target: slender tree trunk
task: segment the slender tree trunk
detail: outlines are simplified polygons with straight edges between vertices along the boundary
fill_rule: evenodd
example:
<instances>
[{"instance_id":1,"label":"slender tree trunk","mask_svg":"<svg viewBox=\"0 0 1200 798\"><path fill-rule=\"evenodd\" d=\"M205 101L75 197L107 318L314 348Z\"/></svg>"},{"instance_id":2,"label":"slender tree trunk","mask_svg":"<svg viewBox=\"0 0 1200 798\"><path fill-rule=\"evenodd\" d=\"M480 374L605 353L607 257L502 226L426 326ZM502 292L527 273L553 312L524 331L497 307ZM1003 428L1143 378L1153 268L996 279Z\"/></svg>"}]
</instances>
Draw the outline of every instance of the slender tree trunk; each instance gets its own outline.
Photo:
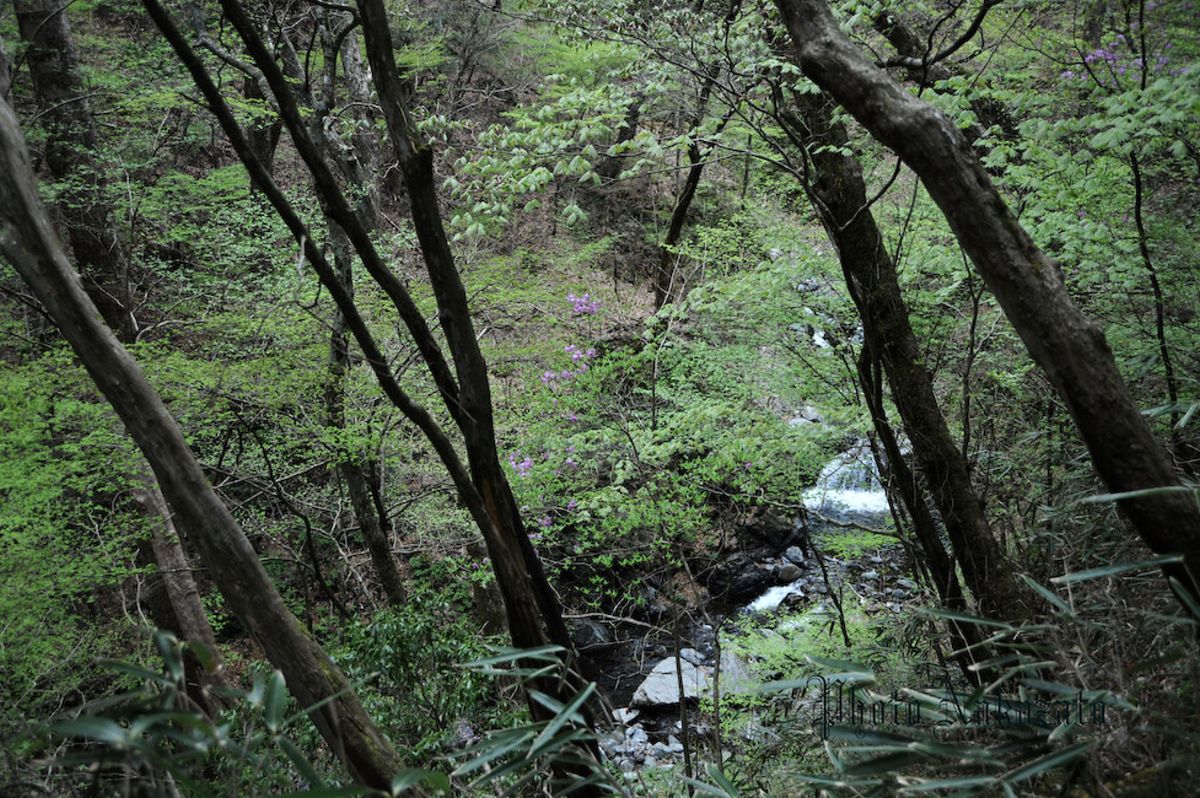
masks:
<instances>
[{"instance_id":1,"label":"slender tree trunk","mask_svg":"<svg viewBox=\"0 0 1200 798\"><path fill-rule=\"evenodd\" d=\"M677 255L671 250L678 244L704 168L704 159L708 152L702 151L696 136L706 116L711 96L721 69L720 63L712 63L706 67L695 110L688 122L688 141L687 156L689 165L685 180L677 196L668 225L667 232L661 245L654 275L655 309L659 309L672 300L673 285L676 272ZM724 20L727 28L734 20L740 8L740 0L733 0ZM728 121L731 114L721 121L719 131Z\"/></svg>"},{"instance_id":2,"label":"slender tree trunk","mask_svg":"<svg viewBox=\"0 0 1200 798\"><path fill-rule=\"evenodd\" d=\"M892 149L917 173L1029 351L1064 400L1091 455L1096 470L1110 492L1127 495L1116 503L1149 547L1158 554L1182 554L1185 561L1164 569L1195 597L1200 597L1200 507L1193 492L1181 486L1170 457L1153 435L1122 378L1100 326L1082 314L1071 299L1056 265L1038 248L1010 211L967 141L942 112L913 96L865 58L841 31L823 0L776 0L794 42L799 64L806 75L829 93L879 141Z\"/></svg>"},{"instance_id":3,"label":"slender tree trunk","mask_svg":"<svg viewBox=\"0 0 1200 798\"><path fill-rule=\"evenodd\" d=\"M489 520L482 529L505 601L514 642L519 647L534 647L550 640L570 650L570 638L561 614L561 609L529 539L497 454L487 368L474 331L464 286L459 276L440 215L433 173L432 150L419 145L406 105L408 93L400 81L392 49L387 17L380 0L363 0L359 4L369 63L392 143L404 179L413 220L439 310L439 320L452 354L458 389L457 401L451 411L463 435L471 477Z\"/></svg>"},{"instance_id":4,"label":"slender tree trunk","mask_svg":"<svg viewBox=\"0 0 1200 798\"><path fill-rule=\"evenodd\" d=\"M393 608L404 606L406 593L390 544L385 519L377 510L371 493L368 476L373 466L369 458L365 463L356 452L350 452L338 465L338 470L346 486L352 509L387 601ZM350 364L346 319L340 310L335 309L330 342L330 377L326 391L326 410L330 427L345 429L345 390L346 374ZM353 297L350 244L339 226L331 222L328 228L334 256L334 265L349 295Z\"/></svg>"},{"instance_id":5,"label":"slender tree trunk","mask_svg":"<svg viewBox=\"0 0 1200 798\"><path fill-rule=\"evenodd\" d=\"M11 69L10 60L3 43L3 39L0 39L0 103L11 103Z\"/></svg>"},{"instance_id":6,"label":"slender tree trunk","mask_svg":"<svg viewBox=\"0 0 1200 798\"><path fill-rule=\"evenodd\" d=\"M892 386L892 395L963 572L982 613L1000 620L1022 616L1012 569L993 536L969 476L966 459L952 437L939 406L900 289L896 269L867 203L866 188L858 162L843 153L850 143L844 126L833 122L831 99L823 94L794 94L800 117L783 116L793 135L807 153L812 172L805 188L839 256L848 288L862 321L867 344L876 352Z\"/></svg>"},{"instance_id":7,"label":"slender tree trunk","mask_svg":"<svg viewBox=\"0 0 1200 798\"><path fill-rule=\"evenodd\" d=\"M323 736L354 777L371 787L387 789L393 774L402 766L398 755L375 727L342 673L287 608L234 517L213 490L173 417L130 355L106 327L64 255L38 199L29 157L11 109L0 103L0 248L53 318L150 463L169 506L191 536L211 574L232 609L286 679L289 689L303 708L323 703L310 714Z\"/></svg>"},{"instance_id":8,"label":"slender tree trunk","mask_svg":"<svg viewBox=\"0 0 1200 798\"><path fill-rule=\"evenodd\" d=\"M273 172L273 158L282 132L282 122L276 118L261 120L247 128L247 136L256 155L269 172ZM249 100L267 101L267 97L263 95L259 81L247 75L243 80L243 95Z\"/></svg>"},{"instance_id":9,"label":"slender tree trunk","mask_svg":"<svg viewBox=\"0 0 1200 798\"><path fill-rule=\"evenodd\" d=\"M660 247L659 256L654 279L655 307L660 309L671 300L673 284L676 270L674 265L677 257L672 250L679 241L693 199L701 177L704 166L698 144L694 141L689 144L687 154L689 165L687 175L678 195L668 225L667 232Z\"/></svg>"},{"instance_id":10,"label":"slender tree trunk","mask_svg":"<svg viewBox=\"0 0 1200 798\"><path fill-rule=\"evenodd\" d=\"M410 210L438 308L440 324L451 352L458 386L458 413L451 412L463 436L471 481L486 513L478 519L505 603L511 637L517 648L533 648L551 641L566 650L569 665L577 662L558 598L550 586L538 556L531 543L497 453L488 372L471 319L466 290L457 269L441 217L434 179L432 150L421 143L407 109L408 91L399 79L383 0L358 0L358 5L372 76L381 103L393 151L398 160L409 199ZM538 679L535 687L565 702L580 685L573 667L570 681ZM533 718L547 721L551 714L531 694L528 701ZM556 767L559 778L576 782L583 774L572 767ZM584 797L600 794L598 788L585 782L577 790ZM593 727L595 721L589 708L582 708L585 726ZM600 755L594 743L582 746L593 759ZM222 0L224 6L236 5L234 0Z\"/></svg>"},{"instance_id":11,"label":"slender tree trunk","mask_svg":"<svg viewBox=\"0 0 1200 798\"><path fill-rule=\"evenodd\" d=\"M46 131L45 159L53 176L65 185L58 204L66 221L67 236L87 290L109 326L125 340L131 340L134 332L127 264L115 232L112 209L103 195L104 179L96 159L97 134L86 87L83 83L66 11L67 4L58 0L13 0L21 38L28 45L25 54L43 127Z\"/></svg>"},{"instance_id":12,"label":"slender tree trunk","mask_svg":"<svg viewBox=\"0 0 1200 798\"><path fill-rule=\"evenodd\" d=\"M209 688L228 686L222 667L222 660L213 631L201 601L201 596L167 504L148 466L143 463L144 472L138 475L145 485L134 492L135 497L152 523L150 538L145 547L145 554L156 566L157 583L151 590L148 599L157 627L173 631L180 640L204 646L209 653L208 667L189 652L185 657L187 668L187 692L202 710L211 715L226 705L224 698Z\"/></svg>"},{"instance_id":13,"label":"slender tree trunk","mask_svg":"<svg viewBox=\"0 0 1200 798\"><path fill-rule=\"evenodd\" d=\"M368 79L364 73L356 41L351 35L340 40L333 26L350 22L329 10L323 10L321 17L321 35L324 54L324 72L316 82L322 89L317 95L304 98L311 109L308 128L313 140L329 160L338 166L344 180L355 192L355 212L364 227L373 231L378 227L379 203L376 169L378 149L375 130L369 115L356 113L359 124L353 147L347 146L327 124L337 99L337 65L340 61L352 97L361 109L369 107ZM369 476L378 470L375 458L352 452L338 462L338 470L346 486L354 515L388 603L394 608L405 604L406 591L389 542L386 517L373 500ZM330 380L326 393L326 406L329 423L337 429L345 429L345 383L350 364L346 316L335 305L330 344ZM327 214L326 221L335 270L352 301L354 296L353 269L354 250L347 234L335 220ZM300 70L298 59L287 58L285 62ZM304 75L297 73L289 76L306 84Z\"/></svg>"},{"instance_id":14,"label":"slender tree trunk","mask_svg":"<svg viewBox=\"0 0 1200 798\"><path fill-rule=\"evenodd\" d=\"M898 494L909 518L942 606L955 612L968 613L969 608L957 576L955 563L945 549L935 520L927 505L918 479L903 455L884 408L882 384L878 371L882 364L869 341L864 347L857 364L860 382L876 433L886 459L885 483L890 491ZM961 653L954 657L969 680L979 684L981 675L969 668L987 657L979 645L982 638L977 626L949 620L948 624L952 646Z\"/></svg>"},{"instance_id":15,"label":"slender tree trunk","mask_svg":"<svg viewBox=\"0 0 1200 798\"><path fill-rule=\"evenodd\" d=\"M1165 300L1158 274L1149 249L1149 239L1144 222L1144 182L1137 153L1130 153L1129 160L1134 187L1134 218L1138 239L1140 255L1150 283L1154 299L1155 331L1169 404L1169 433L1173 451L1178 462L1190 474L1193 470L1179 429L1180 413L1178 384L1166 336L1165 311Z\"/></svg>"},{"instance_id":16,"label":"slender tree trunk","mask_svg":"<svg viewBox=\"0 0 1200 798\"><path fill-rule=\"evenodd\" d=\"M639 92L634 98L626 112L624 123L618 133L614 144L618 146L632 140L637 134L639 129L641 110L646 97ZM604 159L596 170L599 175L607 181L615 180L621 172L622 160L620 156L611 156Z\"/></svg>"}]
</instances>

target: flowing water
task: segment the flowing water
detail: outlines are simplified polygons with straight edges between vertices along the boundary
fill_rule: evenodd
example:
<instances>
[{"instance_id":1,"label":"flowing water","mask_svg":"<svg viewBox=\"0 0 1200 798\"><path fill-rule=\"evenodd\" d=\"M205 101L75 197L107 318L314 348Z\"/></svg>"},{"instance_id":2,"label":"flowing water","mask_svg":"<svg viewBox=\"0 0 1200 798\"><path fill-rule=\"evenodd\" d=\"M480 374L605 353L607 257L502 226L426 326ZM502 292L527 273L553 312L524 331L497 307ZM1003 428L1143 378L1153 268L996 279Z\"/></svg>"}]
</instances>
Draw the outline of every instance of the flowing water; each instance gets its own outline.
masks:
<instances>
[{"instance_id":1,"label":"flowing water","mask_svg":"<svg viewBox=\"0 0 1200 798\"><path fill-rule=\"evenodd\" d=\"M804 502L809 509L821 515L838 520L846 520L845 516L879 515L887 513L889 509L886 494L881 485L876 467L868 446L861 442L832 459L823 469L815 485L803 494Z\"/></svg>"}]
</instances>

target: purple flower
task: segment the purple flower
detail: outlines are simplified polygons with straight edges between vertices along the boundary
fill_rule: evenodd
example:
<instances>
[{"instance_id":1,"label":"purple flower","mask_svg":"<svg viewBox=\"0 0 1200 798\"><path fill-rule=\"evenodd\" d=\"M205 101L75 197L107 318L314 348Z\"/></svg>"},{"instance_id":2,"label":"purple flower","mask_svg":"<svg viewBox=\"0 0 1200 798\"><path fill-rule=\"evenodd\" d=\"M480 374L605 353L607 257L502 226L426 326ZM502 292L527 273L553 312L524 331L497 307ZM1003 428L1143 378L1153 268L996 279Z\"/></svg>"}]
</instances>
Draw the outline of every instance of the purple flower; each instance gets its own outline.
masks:
<instances>
[{"instance_id":1,"label":"purple flower","mask_svg":"<svg viewBox=\"0 0 1200 798\"><path fill-rule=\"evenodd\" d=\"M573 293L569 293L566 298L572 305L574 313L581 315L592 315L598 312L600 305L599 300L593 299L589 293L585 293L581 296L577 296Z\"/></svg>"},{"instance_id":2,"label":"purple flower","mask_svg":"<svg viewBox=\"0 0 1200 798\"><path fill-rule=\"evenodd\" d=\"M541 517L538 522L543 529L548 528L552 525L552 519L547 515Z\"/></svg>"},{"instance_id":3,"label":"purple flower","mask_svg":"<svg viewBox=\"0 0 1200 798\"><path fill-rule=\"evenodd\" d=\"M576 510L578 506L576 499L571 499L566 506L566 511L572 512Z\"/></svg>"},{"instance_id":4,"label":"purple flower","mask_svg":"<svg viewBox=\"0 0 1200 798\"><path fill-rule=\"evenodd\" d=\"M518 477L524 477L529 474L534 464L532 459L527 454L523 459L518 462L516 453L511 453L508 458Z\"/></svg>"}]
</instances>

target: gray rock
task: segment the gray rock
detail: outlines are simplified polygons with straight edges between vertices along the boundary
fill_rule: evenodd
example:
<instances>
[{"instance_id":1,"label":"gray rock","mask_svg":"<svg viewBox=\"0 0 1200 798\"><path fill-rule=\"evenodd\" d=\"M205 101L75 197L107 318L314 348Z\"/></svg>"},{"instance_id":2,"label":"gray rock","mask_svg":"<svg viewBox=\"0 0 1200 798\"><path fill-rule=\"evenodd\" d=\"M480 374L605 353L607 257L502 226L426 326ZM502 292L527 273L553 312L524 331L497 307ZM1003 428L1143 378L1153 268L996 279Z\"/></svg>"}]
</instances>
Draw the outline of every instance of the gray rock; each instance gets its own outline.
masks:
<instances>
[{"instance_id":1,"label":"gray rock","mask_svg":"<svg viewBox=\"0 0 1200 798\"><path fill-rule=\"evenodd\" d=\"M752 675L746 662L730 650L722 650L720 660L720 687L723 694L743 693L748 692L760 686L760 682ZM705 687L711 693L711 683Z\"/></svg>"},{"instance_id":2,"label":"gray rock","mask_svg":"<svg viewBox=\"0 0 1200 798\"><path fill-rule=\"evenodd\" d=\"M612 711L613 719L619 723L624 724L630 723L640 715L640 711L636 709L626 708L619 708Z\"/></svg>"},{"instance_id":3,"label":"gray rock","mask_svg":"<svg viewBox=\"0 0 1200 798\"><path fill-rule=\"evenodd\" d=\"M678 652L681 659L693 665L699 666L705 664L705 659L695 648L683 648Z\"/></svg>"},{"instance_id":4,"label":"gray rock","mask_svg":"<svg viewBox=\"0 0 1200 798\"><path fill-rule=\"evenodd\" d=\"M795 610L803 607L808 600L807 596L803 592L796 590L785 597L781 605L784 609L791 610Z\"/></svg>"},{"instance_id":5,"label":"gray rock","mask_svg":"<svg viewBox=\"0 0 1200 798\"><path fill-rule=\"evenodd\" d=\"M685 660L680 663L681 667L677 673L674 658L668 658L659 662L634 693L631 703L632 707L646 707L678 704L680 700L679 683L679 674L682 674L683 692L683 699L694 699L699 697L704 685L705 675L701 668Z\"/></svg>"},{"instance_id":6,"label":"gray rock","mask_svg":"<svg viewBox=\"0 0 1200 798\"><path fill-rule=\"evenodd\" d=\"M772 585L772 576L771 571L754 564L737 573L732 579L728 589L728 597L731 601L740 602L749 600L759 595Z\"/></svg>"},{"instance_id":7,"label":"gray rock","mask_svg":"<svg viewBox=\"0 0 1200 798\"><path fill-rule=\"evenodd\" d=\"M918 591L918 585L913 580L906 578L901 578L896 581L898 586L909 591Z\"/></svg>"},{"instance_id":8,"label":"gray rock","mask_svg":"<svg viewBox=\"0 0 1200 798\"><path fill-rule=\"evenodd\" d=\"M798 566L802 566L806 564L806 559L803 550L798 546L790 546L784 552L783 557L789 562Z\"/></svg>"},{"instance_id":9,"label":"gray rock","mask_svg":"<svg viewBox=\"0 0 1200 798\"><path fill-rule=\"evenodd\" d=\"M861 576L865 579L873 580L879 578L879 573L874 570L864 572Z\"/></svg>"},{"instance_id":10,"label":"gray rock","mask_svg":"<svg viewBox=\"0 0 1200 798\"><path fill-rule=\"evenodd\" d=\"M608 644L613 642L612 634L608 627L596 621L585 619L573 622L572 638L577 648L584 649Z\"/></svg>"},{"instance_id":11,"label":"gray rock","mask_svg":"<svg viewBox=\"0 0 1200 798\"><path fill-rule=\"evenodd\" d=\"M787 562L783 565L778 567L775 574L776 578L785 583L794 581L800 578L804 573L799 566L791 562Z\"/></svg>"},{"instance_id":12,"label":"gray rock","mask_svg":"<svg viewBox=\"0 0 1200 798\"><path fill-rule=\"evenodd\" d=\"M635 770L636 766L636 762L630 758L625 758L620 761L619 766L623 772L629 773Z\"/></svg>"}]
</instances>

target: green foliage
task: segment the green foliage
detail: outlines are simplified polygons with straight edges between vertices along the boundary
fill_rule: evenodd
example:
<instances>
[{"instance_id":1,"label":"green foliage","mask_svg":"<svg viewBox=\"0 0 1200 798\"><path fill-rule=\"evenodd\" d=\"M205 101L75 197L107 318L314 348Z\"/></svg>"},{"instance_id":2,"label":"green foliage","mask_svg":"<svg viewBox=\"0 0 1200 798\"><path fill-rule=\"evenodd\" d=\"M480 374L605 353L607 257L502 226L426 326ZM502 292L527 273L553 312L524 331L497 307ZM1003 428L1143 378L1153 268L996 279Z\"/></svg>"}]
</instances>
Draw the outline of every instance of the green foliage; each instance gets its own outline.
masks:
<instances>
[{"instance_id":1,"label":"green foliage","mask_svg":"<svg viewBox=\"0 0 1200 798\"><path fill-rule=\"evenodd\" d=\"M477 658L487 651L468 612L470 593L451 580L455 587L441 590L420 584L410 593L404 607L380 612L367 621L343 627L341 641L329 651L351 680L363 684L359 694L370 715L399 747L410 752L411 762L429 762L462 736L459 724L504 723L511 719L516 710L496 694L494 683L479 674L461 668L461 663ZM444 572L443 566L432 566L435 572ZM429 584L446 580L430 580Z\"/></svg>"},{"instance_id":2,"label":"green foliage","mask_svg":"<svg viewBox=\"0 0 1200 798\"><path fill-rule=\"evenodd\" d=\"M551 189L557 204L560 192L566 195L556 212L568 228L586 219L586 215L574 197L579 184L600 185L601 179L596 171L603 153L610 154L608 145L623 121L626 106L632 101L618 84L604 83L590 86L573 79L548 76L549 85L539 105L506 111L506 123L494 125L480 132L470 156L462 156L454 162L455 173L443 182L458 208L449 220L457 239L478 240L488 233L504 230L519 206L525 214L536 210L544 201L538 198Z\"/></svg>"},{"instance_id":3,"label":"green foliage","mask_svg":"<svg viewBox=\"0 0 1200 798\"><path fill-rule=\"evenodd\" d=\"M128 487L133 455L129 444L117 432L117 423L110 411L91 396L86 375L57 347L41 358L22 365L0 364L0 504L0 584L0 668L6 676L0 682L0 736L9 737L26 721L26 712L37 717L61 695L98 678L90 660L117 644L114 625L103 616L103 607L126 577L134 573L133 550L141 534L140 523L119 498Z\"/></svg>"},{"instance_id":4,"label":"green foliage","mask_svg":"<svg viewBox=\"0 0 1200 798\"><path fill-rule=\"evenodd\" d=\"M162 670L155 671L125 662L107 662L106 667L137 684L130 690L84 706L80 712L51 724L44 734L48 740L63 740L69 747L56 763L68 776L89 782L91 795L128 795L130 783L137 783L140 796L212 796L224 794L286 794L298 798L326 798L381 794L358 785L341 786L328 773L328 763L315 766L294 742L294 726L307 726L307 710L296 711L280 671L256 676L251 690L218 689L228 706L221 723L214 721L197 708L186 692L185 653L191 653L207 669L212 661L202 646L181 643L168 633L159 631L153 636L162 659ZM397 796L418 783L436 792L449 791L448 777L435 771L406 769L396 774L389 795Z\"/></svg>"}]
</instances>

